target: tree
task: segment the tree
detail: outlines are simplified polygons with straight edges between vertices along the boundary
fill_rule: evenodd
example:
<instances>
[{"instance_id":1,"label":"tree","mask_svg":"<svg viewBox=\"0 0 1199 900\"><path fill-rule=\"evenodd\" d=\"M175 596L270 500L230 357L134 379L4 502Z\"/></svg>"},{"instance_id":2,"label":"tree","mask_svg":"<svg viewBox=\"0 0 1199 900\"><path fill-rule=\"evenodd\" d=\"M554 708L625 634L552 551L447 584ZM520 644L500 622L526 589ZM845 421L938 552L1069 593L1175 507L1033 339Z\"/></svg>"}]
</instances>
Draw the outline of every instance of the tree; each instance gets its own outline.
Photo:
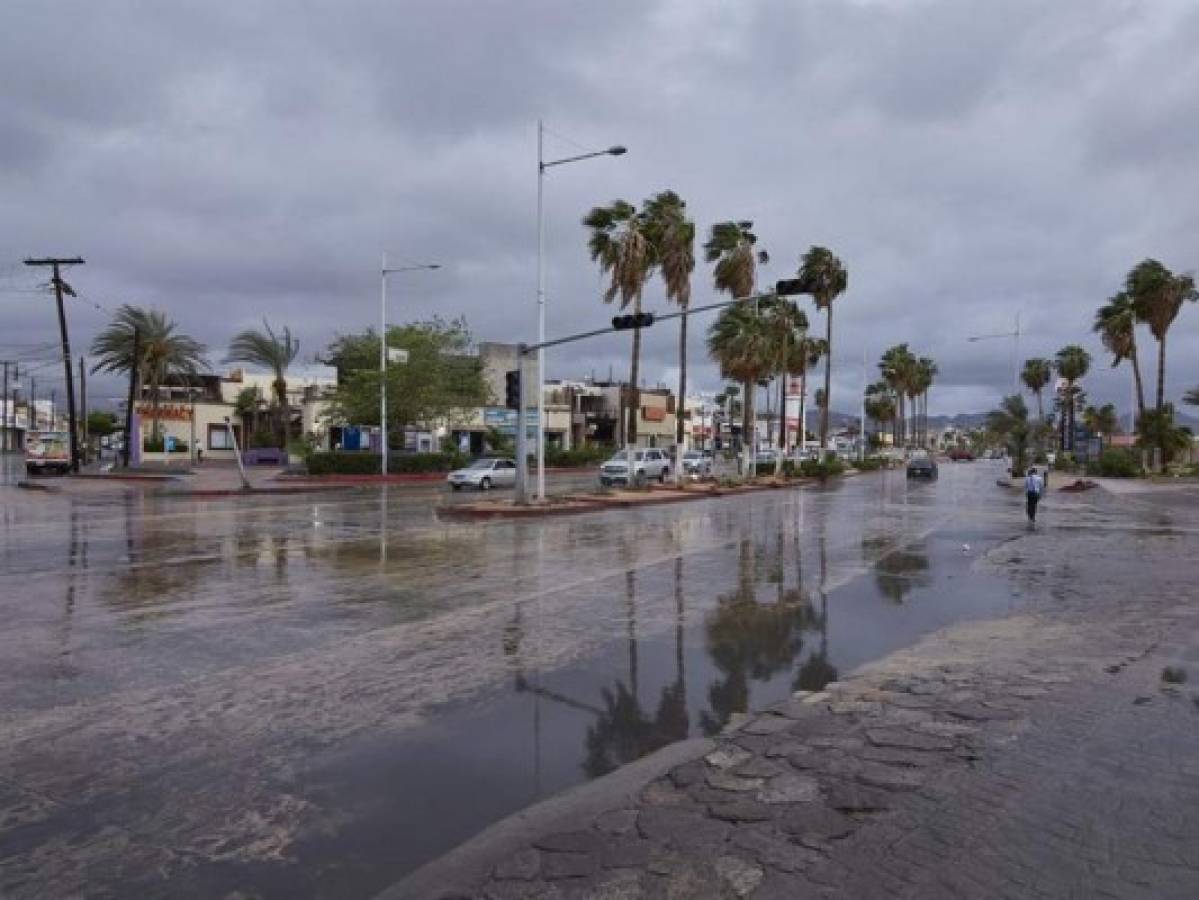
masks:
<instances>
[{"instance_id":1,"label":"tree","mask_svg":"<svg viewBox=\"0 0 1199 900\"><path fill-rule=\"evenodd\" d=\"M270 370L273 376L272 385L276 439L280 448L286 447L290 423L290 407L288 402L286 372L299 354L299 340L293 337L287 326L277 335L268 322L264 318L262 330L246 329L236 334L231 341L225 362L240 362Z\"/></svg>"},{"instance_id":2,"label":"tree","mask_svg":"<svg viewBox=\"0 0 1199 900\"><path fill-rule=\"evenodd\" d=\"M107 411L93 410L87 415L87 434L105 437L121 429L115 414Z\"/></svg>"},{"instance_id":3,"label":"tree","mask_svg":"<svg viewBox=\"0 0 1199 900\"><path fill-rule=\"evenodd\" d=\"M1065 451L1074 449L1075 414L1078 397L1076 390L1078 381L1086 375L1091 365L1091 355L1079 345L1068 345L1056 353L1055 367L1059 375L1066 383L1064 392L1065 434L1061 449Z\"/></svg>"},{"instance_id":4,"label":"tree","mask_svg":"<svg viewBox=\"0 0 1199 900\"><path fill-rule=\"evenodd\" d=\"M876 429L881 431L882 427L895 421L897 413L896 394L885 381L879 381L871 384L866 388L864 405L866 416L876 423Z\"/></svg>"},{"instance_id":5,"label":"tree","mask_svg":"<svg viewBox=\"0 0 1199 900\"><path fill-rule=\"evenodd\" d=\"M655 249L650 233L651 223L648 216L626 201L618 199L608 206L594 207L583 219L583 224L590 232L588 246L591 259L599 264L601 271L609 276L609 283L603 294L604 303L610 303L618 298L622 310L632 305L634 315L641 313L642 292L656 264ZM626 445L635 444L637 435L639 364L641 345L641 331L639 327L633 329L630 377L627 405L627 424L624 437Z\"/></svg>"},{"instance_id":6,"label":"tree","mask_svg":"<svg viewBox=\"0 0 1199 900\"><path fill-rule=\"evenodd\" d=\"M806 365L810 354L806 335L808 324L807 316L794 301L781 297L776 297L769 301L761 301L760 311L764 311L776 361L773 371L780 377L780 432L779 449L786 452L786 412L785 407L786 389L786 377L793 372L806 377ZM776 454L776 476L782 473L783 452Z\"/></svg>"},{"instance_id":7,"label":"tree","mask_svg":"<svg viewBox=\"0 0 1199 900\"><path fill-rule=\"evenodd\" d=\"M754 461L752 455L754 418L753 414L755 387L759 379L772 370L775 360L772 336L764 318L749 303L738 303L723 309L708 331L707 344L709 353L717 363L723 376L738 379L745 387L743 391L743 409L745 413L743 432L743 443L746 458L744 469L747 478L753 471Z\"/></svg>"},{"instance_id":8,"label":"tree","mask_svg":"<svg viewBox=\"0 0 1199 900\"><path fill-rule=\"evenodd\" d=\"M703 247L705 262L715 263L713 274L715 289L737 299L750 297L755 291L757 266L769 262L769 256L765 250L755 249L758 238L752 231L753 221L726 221L714 224ZM750 471L754 429L754 386L759 376L755 376L751 381L743 381L742 428L746 473ZM713 326L709 331L709 349L713 356L718 356L712 349ZM743 319L738 318L727 323L730 327Z\"/></svg>"},{"instance_id":9,"label":"tree","mask_svg":"<svg viewBox=\"0 0 1199 900\"><path fill-rule=\"evenodd\" d=\"M1024 472L1030 432L1027 407L1022 397L1017 393L1004 398L999 408L989 413L987 417L987 429L996 438L1005 442L1012 459L1012 475L1017 476Z\"/></svg>"},{"instance_id":10,"label":"tree","mask_svg":"<svg viewBox=\"0 0 1199 900\"><path fill-rule=\"evenodd\" d=\"M1082 418L1085 426L1093 433L1101 435L1107 438L1118 432L1118 418L1113 404L1107 403L1100 407L1090 405L1083 411Z\"/></svg>"},{"instance_id":11,"label":"tree","mask_svg":"<svg viewBox=\"0 0 1199 900\"><path fill-rule=\"evenodd\" d=\"M897 417L900 441L906 445L908 441L907 426L907 418L905 414L905 399L911 395L918 376L918 360L911 352L907 343L896 345L885 350L879 363L880 372L883 380L894 393L898 401Z\"/></svg>"},{"instance_id":12,"label":"tree","mask_svg":"<svg viewBox=\"0 0 1199 900\"><path fill-rule=\"evenodd\" d=\"M150 390L151 418L151 440L160 440L161 427L158 415L160 387L170 375L194 375L208 368L205 346L177 329L177 324L160 311L125 304L120 307L113 319L93 340L90 351L97 360L91 371L128 374L134 370L137 389L147 385ZM139 359L134 359L134 332L138 335Z\"/></svg>"},{"instance_id":13,"label":"tree","mask_svg":"<svg viewBox=\"0 0 1199 900\"><path fill-rule=\"evenodd\" d=\"M1103 345L1113 356L1112 367L1116 367L1127 358L1130 362L1133 373L1137 405L1136 420L1144 416L1145 406L1144 391L1137 350L1136 335L1137 316L1132 299L1127 291L1122 291L1113 296L1097 311L1093 330L1100 335Z\"/></svg>"},{"instance_id":14,"label":"tree","mask_svg":"<svg viewBox=\"0 0 1199 900\"><path fill-rule=\"evenodd\" d=\"M934 360L928 357L920 357L916 362L914 376L914 384L917 400L920 406L919 415L919 442L921 446L927 446L928 441L927 426L927 405L928 393L939 372L939 368Z\"/></svg>"},{"instance_id":15,"label":"tree","mask_svg":"<svg viewBox=\"0 0 1199 900\"><path fill-rule=\"evenodd\" d=\"M1193 276L1189 274L1176 275L1157 260L1146 259L1131 270L1126 279L1126 293L1130 296L1137 320L1148 324L1151 332L1158 343L1158 364L1156 402L1155 407L1159 412L1164 408L1166 340L1169 329L1178 315L1184 302L1193 302L1199 299Z\"/></svg>"},{"instance_id":16,"label":"tree","mask_svg":"<svg viewBox=\"0 0 1199 900\"><path fill-rule=\"evenodd\" d=\"M1170 429L1174 416L1165 414L1166 341L1169 329L1178 315L1184 302L1199 299L1193 276L1189 274L1176 275L1156 259L1146 259L1133 268L1126 278L1125 291L1131 298L1137 321L1147 323L1158 344L1158 360L1155 410L1157 414L1152 428L1160 440L1157 446L1161 453L1163 462L1168 459L1171 452Z\"/></svg>"},{"instance_id":17,"label":"tree","mask_svg":"<svg viewBox=\"0 0 1199 900\"><path fill-rule=\"evenodd\" d=\"M1044 389L1049 383L1052 377L1053 364L1050 360L1043 358L1033 358L1025 361L1021 374L1021 379L1024 385L1037 399L1038 422L1044 422L1043 393Z\"/></svg>"},{"instance_id":18,"label":"tree","mask_svg":"<svg viewBox=\"0 0 1199 900\"><path fill-rule=\"evenodd\" d=\"M471 351L472 339L464 319L445 320L435 318L428 321L388 327L387 347L407 350L407 363L389 364L386 370L388 421L396 427L390 434L398 443L406 429L414 425L430 425L438 420L455 418L496 400L489 396L480 361ZM369 330L358 334L339 336L329 346L322 358L332 365L345 365L346 371L331 399L326 417L331 423L376 426L380 421L380 344L377 332Z\"/></svg>"},{"instance_id":19,"label":"tree","mask_svg":"<svg viewBox=\"0 0 1199 900\"><path fill-rule=\"evenodd\" d=\"M1182 399L1185 404L1199 406L1199 387L1194 387L1185 392Z\"/></svg>"},{"instance_id":20,"label":"tree","mask_svg":"<svg viewBox=\"0 0 1199 900\"><path fill-rule=\"evenodd\" d=\"M848 279L847 271L839 258L825 247L813 246L802 258L797 274L804 292L812 295L817 308L826 311L826 334L825 339L828 350L825 356L824 396L831 399L832 303L847 289ZM829 405L827 401L821 412L821 449L827 449Z\"/></svg>"},{"instance_id":21,"label":"tree","mask_svg":"<svg viewBox=\"0 0 1199 900\"><path fill-rule=\"evenodd\" d=\"M695 223L687 217L685 202L672 191L664 191L651 198L645 205L650 224L649 232L666 290L667 298L685 312L689 306L691 291L691 277L695 264L694 250ZM679 345L679 413L676 417L676 445L681 449L683 445L685 422L682 413L686 397L687 381L687 348L688 316L683 314L680 318ZM676 476L681 477L682 465L676 467Z\"/></svg>"},{"instance_id":22,"label":"tree","mask_svg":"<svg viewBox=\"0 0 1199 900\"><path fill-rule=\"evenodd\" d=\"M1193 442L1193 436L1189 429L1178 426L1175 421L1175 410L1173 404L1167 403L1160 411L1156 409L1147 410L1138 427L1138 444L1144 449L1161 448L1163 464L1169 463L1176 454L1190 448Z\"/></svg>"}]
</instances>

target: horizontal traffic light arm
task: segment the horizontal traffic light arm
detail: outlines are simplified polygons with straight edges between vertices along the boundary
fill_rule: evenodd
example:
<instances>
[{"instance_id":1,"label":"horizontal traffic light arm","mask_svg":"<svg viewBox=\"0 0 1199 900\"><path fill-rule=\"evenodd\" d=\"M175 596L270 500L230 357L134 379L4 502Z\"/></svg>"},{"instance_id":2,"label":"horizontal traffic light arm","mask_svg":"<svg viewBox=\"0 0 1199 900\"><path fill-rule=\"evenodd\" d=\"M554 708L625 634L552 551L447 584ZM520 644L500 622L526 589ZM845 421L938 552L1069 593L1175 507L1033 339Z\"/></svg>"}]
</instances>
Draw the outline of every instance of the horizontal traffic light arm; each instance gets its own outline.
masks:
<instances>
[{"instance_id":1,"label":"horizontal traffic light arm","mask_svg":"<svg viewBox=\"0 0 1199 900\"><path fill-rule=\"evenodd\" d=\"M688 316L720 309L742 302L770 299L776 296L785 296L797 293L799 282L795 280L785 280L777 282L775 292L750 295L665 313L641 313L649 320L640 327L648 327L657 322ZM519 352L526 355L541 349L574 342L635 327L631 324L618 327L615 325L553 339L540 343L524 345L519 345ZM613 319L630 318L622 316Z\"/></svg>"}]
</instances>

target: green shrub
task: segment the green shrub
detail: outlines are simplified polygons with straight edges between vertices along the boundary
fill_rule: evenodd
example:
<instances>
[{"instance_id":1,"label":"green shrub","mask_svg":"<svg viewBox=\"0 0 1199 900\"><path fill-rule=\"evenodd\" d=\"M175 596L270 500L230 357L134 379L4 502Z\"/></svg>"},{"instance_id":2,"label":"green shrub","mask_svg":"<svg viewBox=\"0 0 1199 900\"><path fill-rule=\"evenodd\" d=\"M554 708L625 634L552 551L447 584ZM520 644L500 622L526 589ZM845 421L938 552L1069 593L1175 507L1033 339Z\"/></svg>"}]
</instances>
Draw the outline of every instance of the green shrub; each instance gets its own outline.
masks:
<instances>
[{"instance_id":1,"label":"green shrub","mask_svg":"<svg viewBox=\"0 0 1199 900\"><path fill-rule=\"evenodd\" d=\"M376 474L380 473L380 455L370 453L337 452L312 453L307 459L307 467L309 475L355 475ZM409 474L447 472L465 466L469 461L467 457L458 453L420 453L390 455L388 461L389 474Z\"/></svg>"},{"instance_id":2,"label":"green shrub","mask_svg":"<svg viewBox=\"0 0 1199 900\"><path fill-rule=\"evenodd\" d=\"M545 453L546 465L550 467L583 467L597 464L610 458L614 451L612 447L595 445L564 450L547 446Z\"/></svg>"},{"instance_id":3,"label":"green shrub","mask_svg":"<svg viewBox=\"0 0 1199 900\"><path fill-rule=\"evenodd\" d=\"M1140 461L1135 453L1125 449L1106 449L1101 454L1098 460L1089 464L1087 468L1088 474L1106 477L1137 477L1141 472Z\"/></svg>"},{"instance_id":4,"label":"green shrub","mask_svg":"<svg viewBox=\"0 0 1199 900\"><path fill-rule=\"evenodd\" d=\"M840 475L846 470L844 465L836 456L831 456L825 460L803 460L799 466L799 472L801 476L818 478L822 480Z\"/></svg>"},{"instance_id":5,"label":"green shrub","mask_svg":"<svg viewBox=\"0 0 1199 900\"><path fill-rule=\"evenodd\" d=\"M885 457L875 456L870 456L858 461L852 465L860 471L875 471L889 466L889 462Z\"/></svg>"}]
</instances>

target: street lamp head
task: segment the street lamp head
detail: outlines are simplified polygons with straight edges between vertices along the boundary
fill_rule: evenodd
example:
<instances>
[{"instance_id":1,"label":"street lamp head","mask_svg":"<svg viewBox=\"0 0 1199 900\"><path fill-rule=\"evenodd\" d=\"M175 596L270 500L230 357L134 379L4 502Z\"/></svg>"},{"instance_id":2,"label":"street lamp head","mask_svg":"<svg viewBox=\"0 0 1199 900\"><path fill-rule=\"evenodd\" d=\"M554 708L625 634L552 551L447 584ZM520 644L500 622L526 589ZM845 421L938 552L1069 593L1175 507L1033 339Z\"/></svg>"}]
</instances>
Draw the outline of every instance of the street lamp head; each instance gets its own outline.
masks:
<instances>
[{"instance_id":1,"label":"street lamp head","mask_svg":"<svg viewBox=\"0 0 1199 900\"><path fill-rule=\"evenodd\" d=\"M611 146L607 151L607 153L614 156L618 156L623 155L627 152L627 148L621 145Z\"/></svg>"}]
</instances>

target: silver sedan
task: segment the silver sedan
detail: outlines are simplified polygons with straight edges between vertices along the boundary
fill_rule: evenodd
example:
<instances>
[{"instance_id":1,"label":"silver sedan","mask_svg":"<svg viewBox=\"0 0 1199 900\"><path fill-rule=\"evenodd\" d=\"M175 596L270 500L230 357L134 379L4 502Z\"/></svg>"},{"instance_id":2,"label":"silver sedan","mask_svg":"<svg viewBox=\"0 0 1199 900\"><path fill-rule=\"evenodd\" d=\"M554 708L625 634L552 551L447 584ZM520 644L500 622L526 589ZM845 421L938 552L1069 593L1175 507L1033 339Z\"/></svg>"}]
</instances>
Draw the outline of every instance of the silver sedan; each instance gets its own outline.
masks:
<instances>
[{"instance_id":1,"label":"silver sedan","mask_svg":"<svg viewBox=\"0 0 1199 900\"><path fill-rule=\"evenodd\" d=\"M515 461L507 458L482 458L475 461L465 468L453 471L446 477L451 488L456 491L466 487L471 487L483 490L489 490L494 487L510 487L515 485L516 467Z\"/></svg>"}]
</instances>

